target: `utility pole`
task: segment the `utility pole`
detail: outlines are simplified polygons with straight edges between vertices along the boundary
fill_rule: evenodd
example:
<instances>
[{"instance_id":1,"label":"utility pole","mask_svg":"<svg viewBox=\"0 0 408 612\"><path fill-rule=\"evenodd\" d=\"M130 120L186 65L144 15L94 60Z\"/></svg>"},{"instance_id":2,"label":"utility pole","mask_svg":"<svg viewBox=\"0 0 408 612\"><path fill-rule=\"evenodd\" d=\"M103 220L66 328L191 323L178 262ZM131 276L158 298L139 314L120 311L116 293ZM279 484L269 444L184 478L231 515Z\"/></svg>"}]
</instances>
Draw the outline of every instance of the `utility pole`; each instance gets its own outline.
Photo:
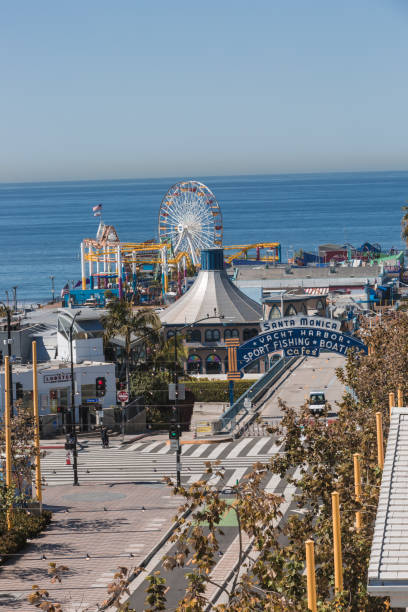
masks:
<instances>
[{"instance_id":1,"label":"utility pole","mask_svg":"<svg viewBox=\"0 0 408 612\"><path fill-rule=\"evenodd\" d=\"M0 306L5 310L7 319L7 340L3 342L7 345L8 365L9 375L9 388L8 392L9 394L10 414L12 418L14 416L13 399L13 391L12 374L11 351L12 340L11 337L11 312L9 307L4 304L4 302L0 302Z\"/></svg>"},{"instance_id":2,"label":"utility pole","mask_svg":"<svg viewBox=\"0 0 408 612\"><path fill-rule=\"evenodd\" d=\"M17 290L18 286L14 286L12 287L13 291L13 295L14 307L14 312L17 311Z\"/></svg>"},{"instance_id":3,"label":"utility pole","mask_svg":"<svg viewBox=\"0 0 408 612\"><path fill-rule=\"evenodd\" d=\"M70 354L71 368L71 438L73 438L73 458L74 486L79 486L78 476L77 455L77 440L76 425L75 402L74 368L73 365L73 344L72 340L73 332L73 327L75 323L77 316L81 314L81 311L78 311L73 318L72 322L69 329Z\"/></svg>"},{"instance_id":4,"label":"utility pole","mask_svg":"<svg viewBox=\"0 0 408 612\"><path fill-rule=\"evenodd\" d=\"M42 511L42 500L41 477L40 452L39 416L38 397L38 388L37 365L37 360L36 341L32 341L33 379L33 402L34 424L34 434L35 456L36 461L35 468L36 494L39 504L40 514Z\"/></svg>"},{"instance_id":5,"label":"utility pole","mask_svg":"<svg viewBox=\"0 0 408 612\"><path fill-rule=\"evenodd\" d=\"M177 360L177 333L175 330L174 337L174 376L175 390L174 409L176 420L176 425L178 433L178 439L177 437L178 444L176 452L176 465L177 485L178 489L181 485L181 447L180 438L181 432L180 415L178 401L178 383Z\"/></svg>"},{"instance_id":6,"label":"utility pole","mask_svg":"<svg viewBox=\"0 0 408 612\"><path fill-rule=\"evenodd\" d=\"M52 303L56 302L55 301L55 293L54 278L55 278L52 274L49 278L51 279L51 285L52 299Z\"/></svg>"},{"instance_id":7,"label":"utility pole","mask_svg":"<svg viewBox=\"0 0 408 612\"><path fill-rule=\"evenodd\" d=\"M188 328L192 328L197 324L205 320L217 318L224 319L224 314L218 314L214 308L214 315L208 315L190 324L186 324L181 329L174 329L174 373L173 377L175 390L173 410L174 416L173 423L176 423L170 429L170 440L177 439L176 458L176 467L177 487L181 487L181 446L180 439L181 435L180 410L178 402L179 397L178 376L177 368L178 364L177 341L177 334L182 332ZM177 434L175 437L174 434L175 434L174 427L175 426Z\"/></svg>"}]
</instances>

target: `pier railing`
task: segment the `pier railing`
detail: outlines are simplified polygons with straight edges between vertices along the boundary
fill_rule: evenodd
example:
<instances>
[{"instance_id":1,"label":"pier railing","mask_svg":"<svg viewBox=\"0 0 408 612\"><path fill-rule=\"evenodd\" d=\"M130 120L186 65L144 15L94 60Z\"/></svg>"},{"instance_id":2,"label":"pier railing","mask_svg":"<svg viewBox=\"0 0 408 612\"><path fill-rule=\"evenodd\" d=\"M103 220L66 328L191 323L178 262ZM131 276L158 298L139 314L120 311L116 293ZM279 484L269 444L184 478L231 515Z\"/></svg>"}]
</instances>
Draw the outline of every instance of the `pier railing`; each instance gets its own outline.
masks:
<instances>
[{"instance_id":1,"label":"pier railing","mask_svg":"<svg viewBox=\"0 0 408 612\"><path fill-rule=\"evenodd\" d=\"M236 400L221 416L217 421L213 422L213 433L220 434L231 433L245 418L252 411L256 404L273 384L274 384L287 369L297 361L297 357L292 357L288 358L282 357L260 378L255 381L253 385Z\"/></svg>"}]
</instances>

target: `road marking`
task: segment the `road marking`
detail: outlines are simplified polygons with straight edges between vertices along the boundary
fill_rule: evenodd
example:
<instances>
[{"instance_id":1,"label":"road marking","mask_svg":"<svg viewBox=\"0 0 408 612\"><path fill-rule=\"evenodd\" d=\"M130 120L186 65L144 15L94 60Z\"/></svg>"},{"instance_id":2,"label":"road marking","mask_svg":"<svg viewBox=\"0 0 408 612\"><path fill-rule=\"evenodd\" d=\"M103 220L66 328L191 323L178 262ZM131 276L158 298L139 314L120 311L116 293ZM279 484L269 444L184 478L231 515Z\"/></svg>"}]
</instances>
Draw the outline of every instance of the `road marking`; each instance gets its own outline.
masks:
<instances>
[{"instance_id":1,"label":"road marking","mask_svg":"<svg viewBox=\"0 0 408 612\"><path fill-rule=\"evenodd\" d=\"M157 454L165 454L169 452L170 450L170 445L165 444L163 448L159 449L157 452Z\"/></svg>"},{"instance_id":2,"label":"road marking","mask_svg":"<svg viewBox=\"0 0 408 612\"><path fill-rule=\"evenodd\" d=\"M228 455L228 458L236 458L244 447L248 445L248 444L252 442L252 438L245 438L239 442L231 451Z\"/></svg>"},{"instance_id":3,"label":"road marking","mask_svg":"<svg viewBox=\"0 0 408 612\"><path fill-rule=\"evenodd\" d=\"M237 480L240 481L243 475L244 475L248 468L239 468L235 470L233 474L226 483L226 486L232 486L237 484Z\"/></svg>"},{"instance_id":4,"label":"road marking","mask_svg":"<svg viewBox=\"0 0 408 612\"><path fill-rule=\"evenodd\" d=\"M210 445L208 444L202 444L204 445L199 445L197 449L195 449L192 454L188 456L192 457L197 457L201 456Z\"/></svg>"},{"instance_id":5,"label":"road marking","mask_svg":"<svg viewBox=\"0 0 408 612\"><path fill-rule=\"evenodd\" d=\"M227 446L229 446L230 442L225 442L227 443L219 443L216 447L206 458L209 459L214 459L218 457Z\"/></svg>"},{"instance_id":6,"label":"road marking","mask_svg":"<svg viewBox=\"0 0 408 612\"><path fill-rule=\"evenodd\" d=\"M273 493L276 489L281 481L279 474L273 474L273 475L270 479L265 487L265 492L269 493Z\"/></svg>"},{"instance_id":7,"label":"road marking","mask_svg":"<svg viewBox=\"0 0 408 612\"><path fill-rule=\"evenodd\" d=\"M264 437L259 440L254 446L254 447L250 449L247 456L254 456L260 454L260 450L265 446L267 442L271 441L271 437Z\"/></svg>"},{"instance_id":8,"label":"road marking","mask_svg":"<svg viewBox=\"0 0 408 612\"><path fill-rule=\"evenodd\" d=\"M161 444L162 444L162 441L157 441L148 445L148 446L141 450L142 453L146 453L149 452L156 447Z\"/></svg>"},{"instance_id":9,"label":"road marking","mask_svg":"<svg viewBox=\"0 0 408 612\"><path fill-rule=\"evenodd\" d=\"M190 478L188 479L187 484L192 484L202 479L203 473L195 473L197 474L192 474Z\"/></svg>"},{"instance_id":10,"label":"road marking","mask_svg":"<svg viewBox=\"0 0 408 612\"><path fill-rule=\"evenodd\" d=\"M210 478L207 480L206 484L209 485L214 485L218 483L220 481L221 477L220 475L215 474L211 474Z\"/></svg>"},{"instance_id":11,"label":"road marking","mask_svg":"<svg viewBox=\"0 0 408 612\"><path fill-rule=\"evenodd\" d=\"M128 451L133 451L137 449L138 448L144 444L141 442L137 442L133 444L126 449Z\"/></svg>"}]
</instances>

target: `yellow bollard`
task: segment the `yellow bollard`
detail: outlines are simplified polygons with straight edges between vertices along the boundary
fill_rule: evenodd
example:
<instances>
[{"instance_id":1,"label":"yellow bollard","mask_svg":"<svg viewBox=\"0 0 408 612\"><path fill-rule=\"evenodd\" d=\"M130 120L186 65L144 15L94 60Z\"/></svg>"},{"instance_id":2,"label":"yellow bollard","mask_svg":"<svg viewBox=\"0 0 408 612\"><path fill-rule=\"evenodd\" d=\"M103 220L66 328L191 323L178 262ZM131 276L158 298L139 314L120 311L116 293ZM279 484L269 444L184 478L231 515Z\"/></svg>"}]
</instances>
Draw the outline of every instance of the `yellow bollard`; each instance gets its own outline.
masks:
<instances>
[{"instance_id":1,"label":"yellow bollard","mask_svg":"<svg viewBox=\"0 0 408 612\"><path fill-rule=\"evenodd\" d=\"M392 392L390 392L389 395L389 415L391 420L392 413L392 409L395 405L395 394Z\"/></svg>"},{"instance_id":2,"label":"yellow bollard","mask_svg":"<svg viewBox=\"0 0 408 612\"><path fill-rule=\"evenodd\" d=\"M11 489L12 483L12 470L11 447L11 427L10 418L11 420L10 411L10 379L9 358L7 355L4 360L5 364L4 374L5 378L5 406L4 419L5 435L6 475L6 486ZM11 522L11 510L7 509L7 527L10 531L12 525Z\"/></svg>"},{"instance_id":3,"label":"yellow bollard","mask_svg":"<svg viewBox=\"0 0 408 612\"><path fill-rule=\"evenodd\" d=\"M361 484L360 463L360 459L361 455L358 453L353 454L354 466L354 474L355 494L355 498L356 502L361 503ZM359 531L362 526L362 520L361 511L357 509L356 514L356 530Z\"/></svg>"},{"instance_id":4,"label":"yellow bollard","mask_svg":"<svg viewBox=\"0 0 408 612\"><path fill-rule=\"evenodd\" d=\"M42 499L41 476L40 453L39 415L38 398L37 358L36 341L32 341L33 379L33 402L34 424L34 435L35 457L36 463L35 467L36 477L36 496L38 500L40 512L42 512Z\"/></svg>"},{"instance_id":5,"label":"yellow bollard","mask_svg":"<svg viewBox=\"0 0 408 612\"><path fill-rule=\"evenodd\" d=\"M376 421L377 443L377 449L378 465L382 471L384 467L384 456L383 441L382 418L382 413L377 411L376 416Z\"/></svg>"},{"instance_id":6,"label":"yellow bollard","mask_svg":"<svg viewBox=\"0 0 408 612\"><path fill-rule=\"evenodd\" d=\"M401 388L398 388L397 397L398 395L398 407L403 407L403 393Z\"/></svg>"},{"instance_id":7,"label":"yellow bollard","mask_svg":"<svg viewBox=\"0 0 408 612\"><path fill-rule=\"evenodd\" d=\"M332 509L333 531L333 540L334 562L335 594L337 594L343 591L343 576L342 561L341 538L340 518L339 501L339 492L332 492Z\"/></svg>"},{"instance_id":8,"label":"yellow bollard","mask_svg":"<svg viewBox=\"0 0 408 612\"><path fill-rule=\"evenodd\" d=\"M316 582L315 575L314 543L314 540L308 540L305 542L306 552L306 560L307 582L308 609L313 612L317 612Z\"/></svg>"}]
</instances>

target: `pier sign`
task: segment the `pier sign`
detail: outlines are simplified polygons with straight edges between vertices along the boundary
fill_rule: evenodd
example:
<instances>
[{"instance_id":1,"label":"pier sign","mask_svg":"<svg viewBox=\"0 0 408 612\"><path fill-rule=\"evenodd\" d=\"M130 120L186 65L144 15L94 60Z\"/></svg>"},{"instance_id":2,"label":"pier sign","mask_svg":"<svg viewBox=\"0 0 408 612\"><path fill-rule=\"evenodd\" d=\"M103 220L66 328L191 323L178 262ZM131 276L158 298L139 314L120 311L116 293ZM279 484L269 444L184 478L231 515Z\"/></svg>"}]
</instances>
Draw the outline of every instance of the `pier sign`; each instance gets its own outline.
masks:
<instances>
[{"instance_id":1,"label":"pier sign","mask_svg":"<svg viewBox=\"0 0 408 612\"><path fill-rule=\"evenodd\" d=\"M318 357L321 351L334 352L345 356L350 349L354 349L367 353L367 347L360 339L340 331L340 321L321 317L296 316L261 322L262 333L252 338L236 348L236 368L229 368L229 378L233 379L235 371L237 373L260 358L276 352L281 351L288 357L304 355Z\"/></svg>"},{"instance_id":2,"label":"pier sign","mask_svg":"<svg viewBox=\"0 0 408 612\"><path fill-rule=\"evenodd\" d=\"M262 332L273 331L277 331L282 329L295 328L303 328L305 327L315 329L323 329L327 330L340 331L341 323L339 320L335 319L320 317L312 317L305 315L288 317L271 320L264 320L260 322Z\"/></svg>"}]
</instances>

